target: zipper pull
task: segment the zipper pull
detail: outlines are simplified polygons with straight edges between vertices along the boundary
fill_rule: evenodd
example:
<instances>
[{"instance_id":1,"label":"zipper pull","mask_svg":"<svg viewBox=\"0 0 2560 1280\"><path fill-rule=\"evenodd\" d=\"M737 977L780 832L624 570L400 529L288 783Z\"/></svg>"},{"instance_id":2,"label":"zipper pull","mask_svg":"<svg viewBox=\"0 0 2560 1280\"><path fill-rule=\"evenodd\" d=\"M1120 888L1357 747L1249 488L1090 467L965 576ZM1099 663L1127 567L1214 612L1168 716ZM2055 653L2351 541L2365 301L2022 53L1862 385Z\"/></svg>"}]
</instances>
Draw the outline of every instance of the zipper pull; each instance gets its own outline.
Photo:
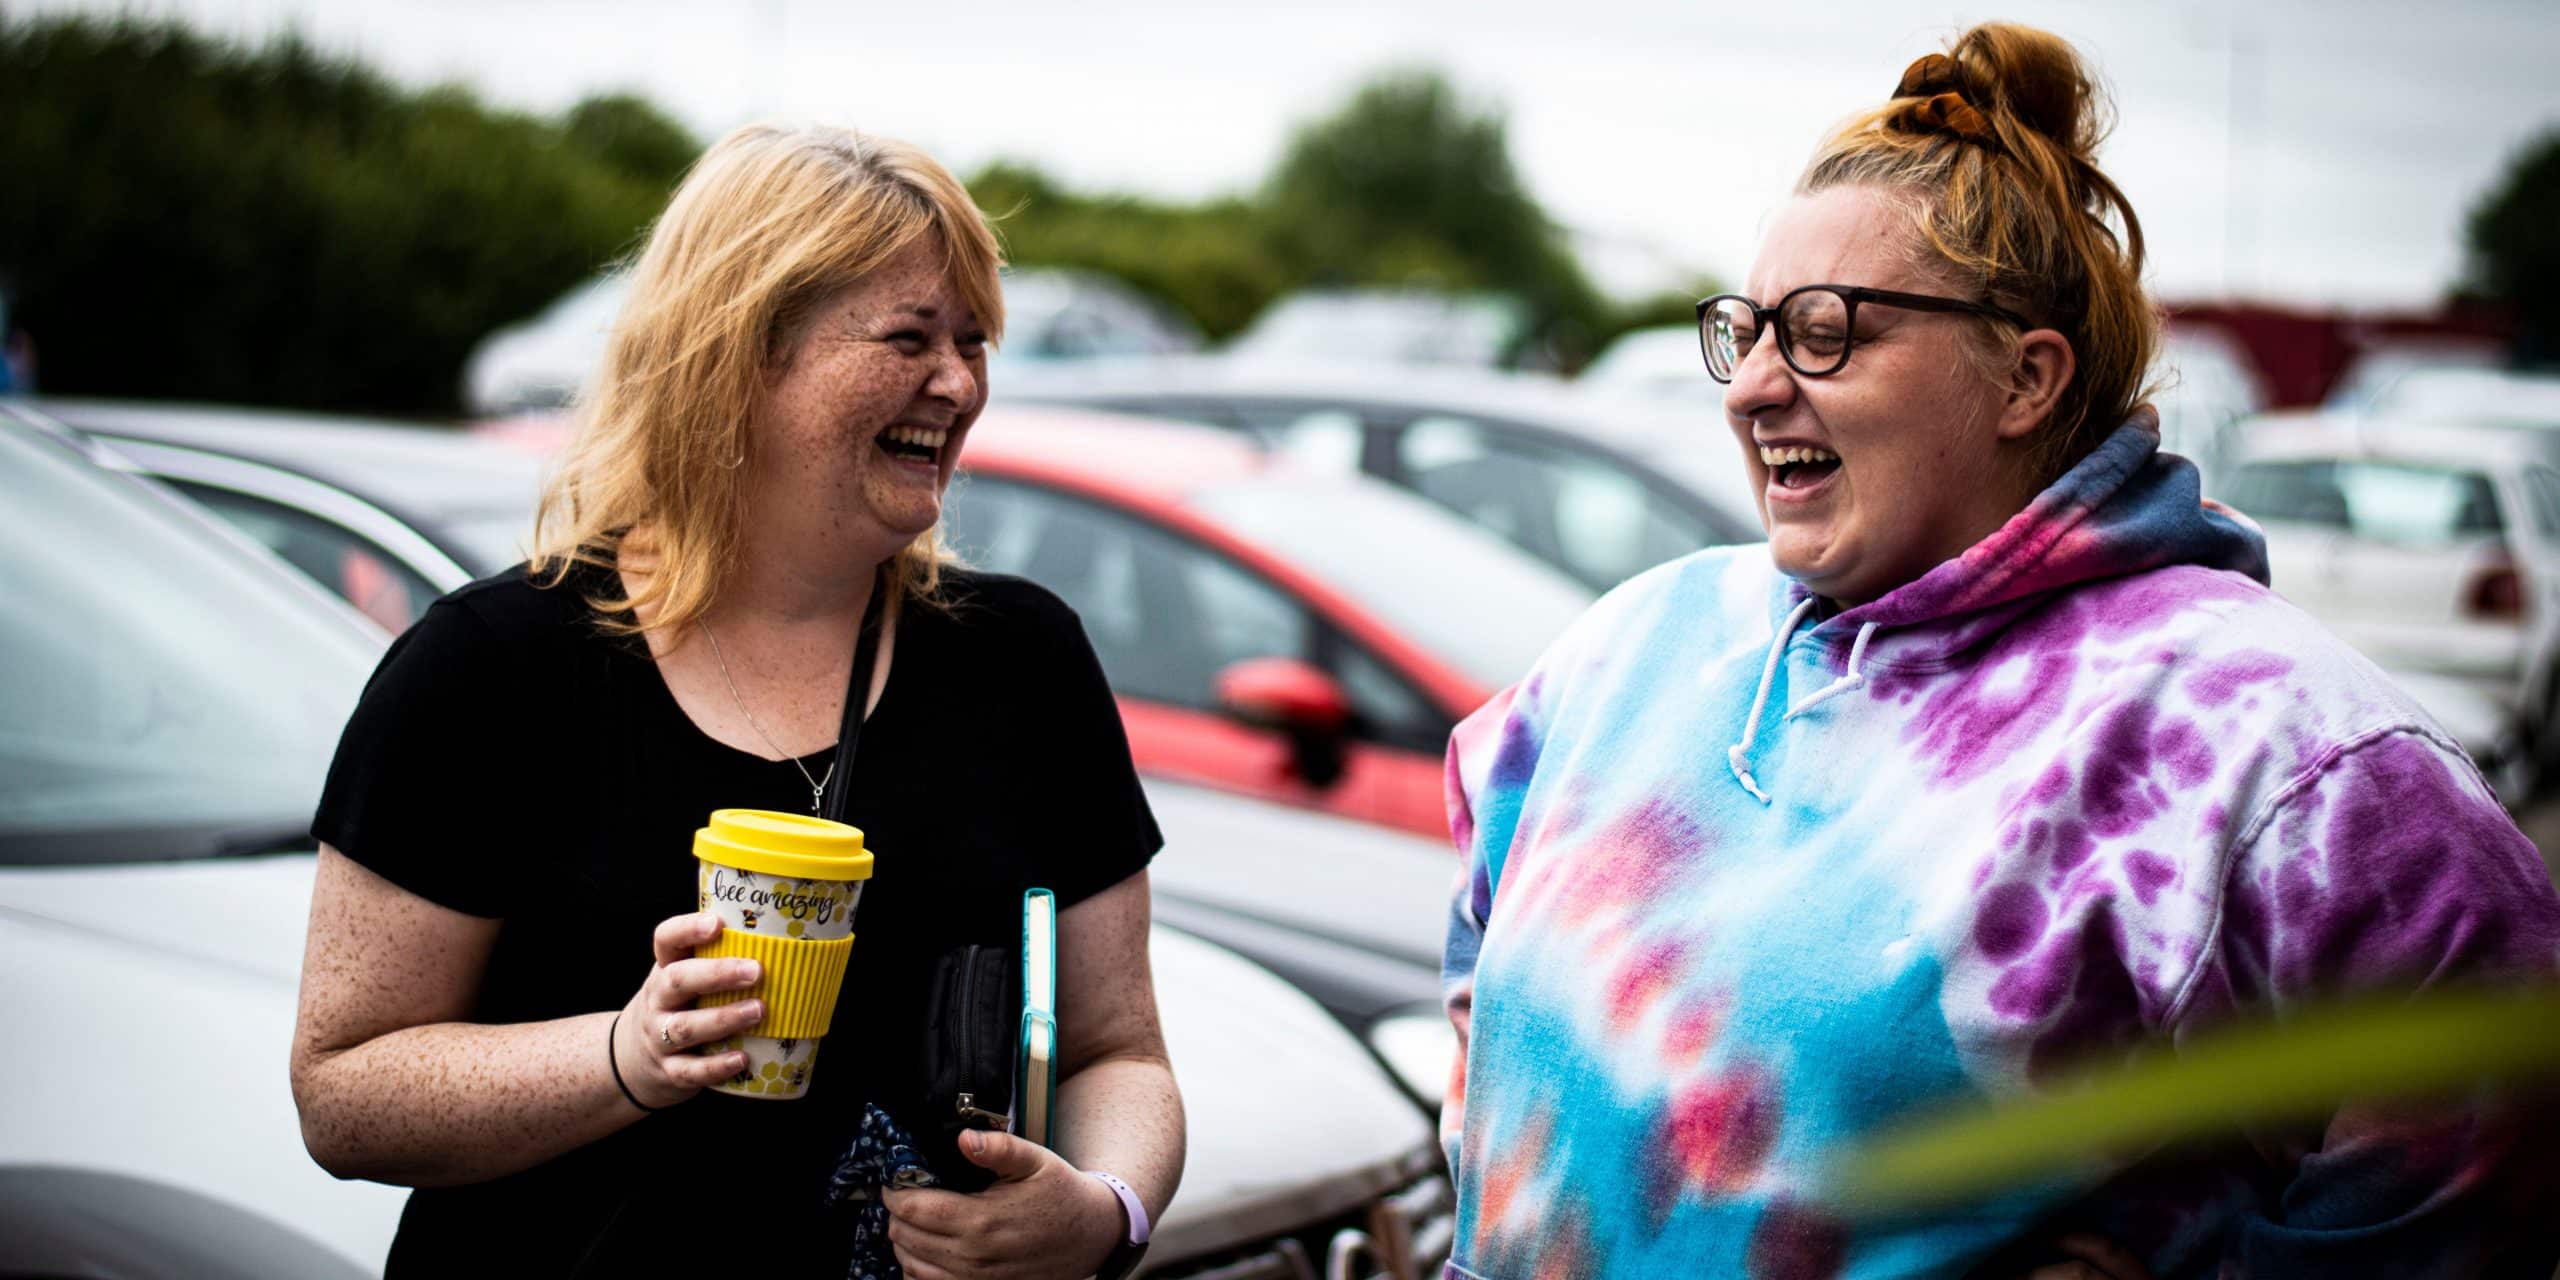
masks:
<instances>
[{"instance_id":1,"label":"zipper pull","mask_svg":"<svg viewBox=\"0 0 2560 1280\"><path fill-rule=\"evenodd\" d=\"M1011 1121L1009 1116L980 1109L975 1106L973 1092L960 1092L955 1099L955 1110L960 1119L971 1127L1010 1132Z\"/></svg>"}]
</instances>

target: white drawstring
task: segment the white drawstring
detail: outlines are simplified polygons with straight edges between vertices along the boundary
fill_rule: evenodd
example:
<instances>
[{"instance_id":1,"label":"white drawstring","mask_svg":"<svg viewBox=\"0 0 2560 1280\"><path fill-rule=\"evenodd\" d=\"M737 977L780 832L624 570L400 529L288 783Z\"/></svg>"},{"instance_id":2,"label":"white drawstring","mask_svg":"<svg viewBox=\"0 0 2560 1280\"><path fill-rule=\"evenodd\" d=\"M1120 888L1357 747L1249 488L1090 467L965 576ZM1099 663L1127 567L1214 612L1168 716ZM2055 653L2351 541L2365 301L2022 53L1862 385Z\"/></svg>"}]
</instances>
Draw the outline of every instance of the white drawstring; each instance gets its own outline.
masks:
<instances>
[{"instance_id":1,"label":"white drawstring","mask_svg":"<svg viewBox=\"0 0 2560 1280\"><path fill-rule=\"evenodd\" d=\"M1860 670L1862 656L1870 637L1879 624L1870 621L1862 625L1854 640L1844 675L1789 709L1783 719L1791 719L1837 695L1863 686L1865 682Z\"/></svg>"},{"instance_id":2,"label":"white drawstring","mask_svg":"<svg viewBox=\"0 0 2560 1280\"><path fill-rule=\"evenodd\" d=\"M1744 727L1741 740L1728 748L1728 762L1733 774L1746 791L1765 805L1771 800L1757 785L1749 768L1748 752L1756 737L1757 723L1764 712L1777 668L1787 642L1804 617L1816 607L1819 598L1809 596L1791 612L1774 636L1754 702Z\"/></svg>"}]
</instances>

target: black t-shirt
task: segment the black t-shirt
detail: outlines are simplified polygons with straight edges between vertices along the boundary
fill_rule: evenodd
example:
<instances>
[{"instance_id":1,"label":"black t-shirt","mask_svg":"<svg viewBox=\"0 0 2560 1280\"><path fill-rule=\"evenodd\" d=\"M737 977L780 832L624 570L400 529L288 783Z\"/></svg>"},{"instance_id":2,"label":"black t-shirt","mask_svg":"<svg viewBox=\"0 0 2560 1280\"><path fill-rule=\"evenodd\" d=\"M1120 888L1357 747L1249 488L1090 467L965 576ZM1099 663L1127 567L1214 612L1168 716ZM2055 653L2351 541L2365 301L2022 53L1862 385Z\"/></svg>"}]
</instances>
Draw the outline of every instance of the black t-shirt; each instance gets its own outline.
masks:
<instances>
[{"instance_id":1,"label":"black t-shirt","mask_svg":"<svg viewBox=\"0 0 2560 1280\"><path fill-rule=\"evenodd\" d=\"M1072 609L1020 578L959 572L946 579L952 609L903 608L888 681L860 736L848 811L876 858L838 1008L803 1099L777 1102L706 1092L598 1142L522 1173L467 1187L422 1189L411 1195L389 1263L391 1275L669 1273L698 1261L773 1275L843 1275L850 1246L843 1210L823 1207L824 1187L868 1099L923 1133L920 1039L931 962L962 943L1017 945L1024 888L1052 888L1062 909L1141 870L1161 846L1108 686ZM649 973L654 925L697 908L692 835L718 807L809 811L810 789L793 765L744 753L705 736L677 705L640 640L603 634L581 596L592 574L543 590L518 570L462 588L434 605L387 653L345 730L312 833L400 887L458 911L504 920L470 1019L496 1025L620 1009ZM832 749L802 760L813 776L827 768Z\"/></svg>"}]
</instances>

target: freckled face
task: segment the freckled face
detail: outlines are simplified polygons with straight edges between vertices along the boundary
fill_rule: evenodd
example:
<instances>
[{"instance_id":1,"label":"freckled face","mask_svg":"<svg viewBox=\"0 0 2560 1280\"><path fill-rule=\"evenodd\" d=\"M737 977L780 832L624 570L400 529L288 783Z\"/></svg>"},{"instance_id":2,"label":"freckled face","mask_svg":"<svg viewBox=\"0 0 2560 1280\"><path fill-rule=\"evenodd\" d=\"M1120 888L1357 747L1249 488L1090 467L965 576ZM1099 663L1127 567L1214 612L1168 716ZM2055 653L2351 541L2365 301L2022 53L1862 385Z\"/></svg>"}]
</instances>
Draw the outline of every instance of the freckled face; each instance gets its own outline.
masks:
<instances>
[{"instance_id":1,"label":"freckled face","mask_svg":"<svg viewBox=\"0 0 2560 1280\"><path fill-rule=\"evenodd\" d=\"M1755 344L1726 389L1723 407L1756 486L1776 566L1823 596L1854 606L1914 580L1996 530L2022 503L2012 491L2011 467L1993 423L2002 390L1965 357L1968 317L1865 304L1858 307L1847 366L1825 377L1805 378L1785 363L1773 335ZM1945 281L1928 277L1905 249L1913 233L1899 205L1872 187L1839 187L1792 199L1774 215L1745 290L1766 307L1799 286L1820 282L1943 296L1963 296ZM1837 463L1769 464L1761 451L1767 447L1809 449L1837 456Z\"/></svg>"},{"instance_id":2,"label":"freckled face","mask_svg":"<svg viewBox=\"0 0 2560 1280\"><path fill-rule=\"evenodd\" d=\"M920 242L823 302L806 321L797 343L769 372L753 432L756 493L817 505L848 525L869 526L903 544L933 527L968 430L986 400L986 336L947 271L939 247Z\"/></svg>"}]
</instances>

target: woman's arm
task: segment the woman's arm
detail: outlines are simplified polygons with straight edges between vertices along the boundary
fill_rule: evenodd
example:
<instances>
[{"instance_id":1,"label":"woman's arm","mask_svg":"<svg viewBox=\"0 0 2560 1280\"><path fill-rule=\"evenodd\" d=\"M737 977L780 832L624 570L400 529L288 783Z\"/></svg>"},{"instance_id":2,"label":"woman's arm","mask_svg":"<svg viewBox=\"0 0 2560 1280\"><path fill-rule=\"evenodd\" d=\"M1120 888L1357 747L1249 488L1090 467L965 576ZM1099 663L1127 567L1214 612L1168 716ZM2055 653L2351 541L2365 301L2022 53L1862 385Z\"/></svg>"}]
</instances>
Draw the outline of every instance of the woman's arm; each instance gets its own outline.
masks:
<instances>
[{"instance_id":1,"label":"woman's arm","mask_svg":"<svg viewBox=\"0 0 2560 1280\"><path fill-rule=\"evenodd\" d=\"M1061 1024L1061 1072L1056 1123L1061 1155L1078 1168L1110 1172L1129 1184L1153 1216L1160 1216L1175 1194L1185 1157L1185 1117L1161 1033L1148 945L1152 901L1147 874L1141 872L1065 911L1060 918L1059 1007L1074 1013Z\"/></svg>"},{"instance_id":2,"label":"woman's arm","mask_svg":"<svg viewBox=\"0 0 2560 1280\"><path fill-rule=\"evenodd\" d=\"M958 1276L1037 1280L1090 1275L1122 1236L1124 1214L1114 1193L1079 1170L1108 1171L1128 1184L1155 1219L1171 1203L1186 1153L1184 1116L1160 1030L1147 947L1152 904L1143 870L1060 914L1058 957L1062 1079L1055 1113L1060 1146L1055 1154L1008 1134L982 1134L963 1154L1000 1175L997 1185L973 1196L940 1191L891 1191L886 1198L894 1217L889 1235L911 1280Z\"/></svg>"},{"instance_id":3,"label":"woman's arm","mask_svg":"<svg viewBox=\"0 0 2560 1280\"><path fill-rule=\"evenodd\" d=\"M319 854L290 1069L306 1147L321 1166L338 1176L422 1187L471 1183L519 1171L614 1133L644 1115L617 1088L606 1055L612 1011L542 1022L500 1026L465 1024L501 922L454 911L402 889L324 844ZM699 994L751 985L752 961L689 960L691 949L718 932L716 918L691 914L666 921L655 933L656 968L622 1015L612 1050L631 1092L651 1107L673 1105L741 1065L736 1054L702 1059L681 1050L735 1033L762 1015L758 1001L681 1013ZM652 1043L663 1025L671 1042Z\"/></svg>"},{"instance_id":4,"label":"woman's arm","mask_svg":"<svg viewBox=\"0 0 2560 1280\"><path fill-rule=\"evenodd\" d=\"M2216 935L2173 1016L2177 1035L2236 1016L2276 1014L2342 994L2408 992L2449 984L2551 981L2560 971L2560 903L2540 857L2457 750L2429 735L2402 728L2368 735L2334 751L2284 792L2233 859ZM2251 1275L2406 1274L2507 1274L2500 1265L2530 1258L2526 1273L2547 1276L2560 1256L2560 1235L2548 1213L2547 1122L2527 1099L2485 1091L2467 1098L2344 1107L2321 1131L2260 1142L2285 1177L2282 1196L2239 1226L2233 1258Z\"/></svg>"}]
</instances>

